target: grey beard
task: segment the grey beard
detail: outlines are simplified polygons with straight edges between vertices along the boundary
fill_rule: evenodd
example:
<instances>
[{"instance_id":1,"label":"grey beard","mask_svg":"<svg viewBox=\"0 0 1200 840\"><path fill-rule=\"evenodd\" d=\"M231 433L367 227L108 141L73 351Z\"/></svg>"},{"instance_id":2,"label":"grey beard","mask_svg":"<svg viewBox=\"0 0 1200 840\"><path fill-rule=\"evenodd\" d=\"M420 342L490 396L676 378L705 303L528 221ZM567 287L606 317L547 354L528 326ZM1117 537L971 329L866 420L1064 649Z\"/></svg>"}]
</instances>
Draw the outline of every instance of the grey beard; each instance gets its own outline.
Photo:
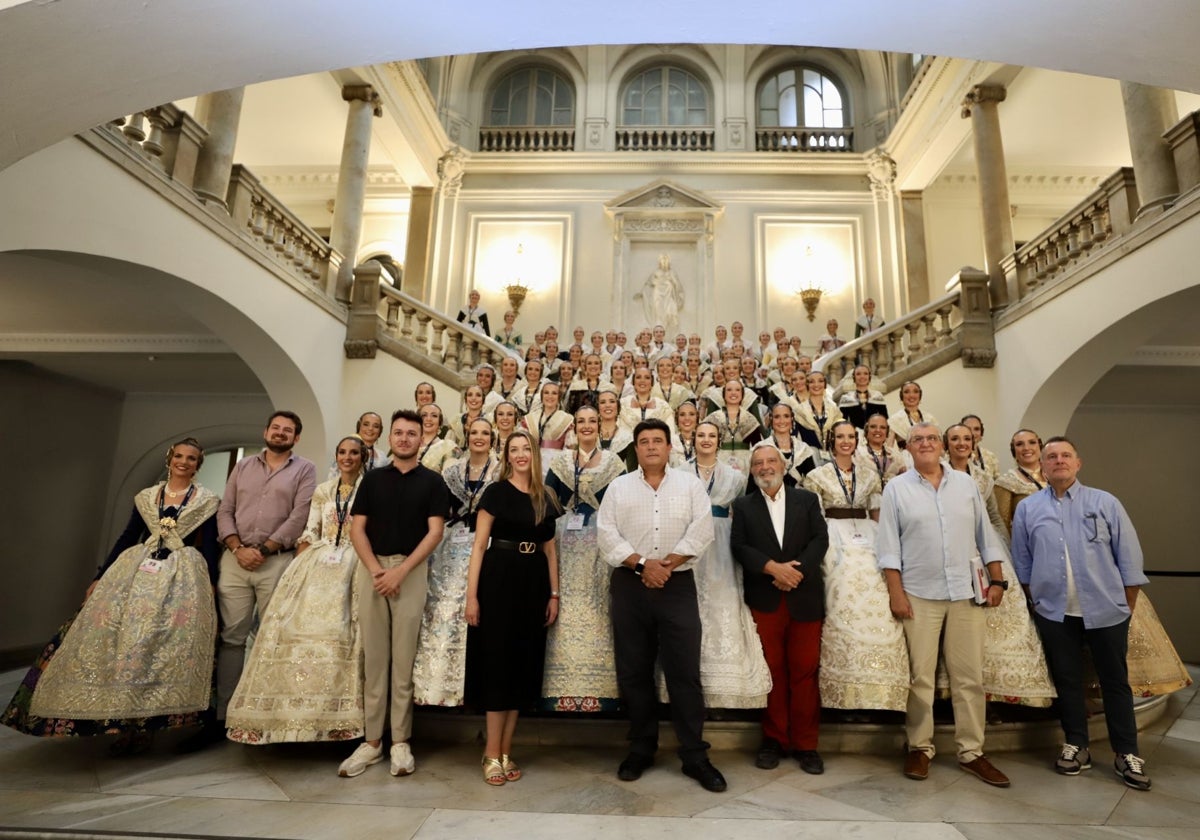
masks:
<instances>
[{"instance_id":1,"label":"grey beard","mask_svg":"<svg viewBox=\"0 0 1200 840\"><path fill-rule=\"evenodd\" d=\"M783 482L781 477L774 481L754 476L754 481L759 490L770 491L777 489Z\"/></svg>"}]
</instances>

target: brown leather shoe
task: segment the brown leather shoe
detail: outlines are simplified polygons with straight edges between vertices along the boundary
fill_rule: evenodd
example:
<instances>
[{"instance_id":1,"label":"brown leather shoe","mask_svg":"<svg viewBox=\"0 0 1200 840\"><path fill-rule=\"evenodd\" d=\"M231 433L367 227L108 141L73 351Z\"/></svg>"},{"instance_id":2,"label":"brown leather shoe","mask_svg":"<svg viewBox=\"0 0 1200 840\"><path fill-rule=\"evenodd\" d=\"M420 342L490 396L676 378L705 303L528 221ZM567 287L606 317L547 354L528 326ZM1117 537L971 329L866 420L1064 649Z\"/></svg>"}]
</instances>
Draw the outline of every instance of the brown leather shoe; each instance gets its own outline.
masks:
<instances>
[{"instance_id":1,"label":"brown leather shoe","mask_svg":"<svg viewBox=\"0 0 1200 840\"><path fill-rule=\"evenodd\" d=\"M966 772L970 773L988 784L999 787L1010 787L1010 781L1007 776L992 765L985 756L981 755L973 761L967 762L960 762L960 768Z\"/></svg>"},{"instance_id":2,"label":"brown leather shoe","mask_svg":"<svg viewBox=\"0 0 1200 840\"><path fill-rule=\"evenodd\" d=\"M925 780L929 775L930 758L927 754L920 750L912 750L907 753L905 761L903 773L906 777L916 780Z\"/></svg>"}]
</instances>

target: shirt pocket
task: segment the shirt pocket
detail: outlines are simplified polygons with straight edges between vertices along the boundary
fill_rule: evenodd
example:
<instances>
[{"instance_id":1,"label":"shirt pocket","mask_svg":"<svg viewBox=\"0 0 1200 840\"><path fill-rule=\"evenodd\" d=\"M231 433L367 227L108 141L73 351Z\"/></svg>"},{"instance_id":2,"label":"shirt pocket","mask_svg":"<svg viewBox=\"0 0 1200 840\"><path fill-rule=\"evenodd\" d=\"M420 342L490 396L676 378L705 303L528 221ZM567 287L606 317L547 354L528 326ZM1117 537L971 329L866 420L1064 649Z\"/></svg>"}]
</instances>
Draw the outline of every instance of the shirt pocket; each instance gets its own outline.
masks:
<instances>
[{"instance_id":1,"label":"shirt pocket","mask_svg":"<svg viewBox=\"0 0 1200 840\"><path fill-rule=\"evenodd\" d=\"M1108 524L1100 514L1096 513L1086 513L1084 519L1084 532L1089 542L1098 543L1111 543L1111 535Z\"/></svg>"}]
</instances>

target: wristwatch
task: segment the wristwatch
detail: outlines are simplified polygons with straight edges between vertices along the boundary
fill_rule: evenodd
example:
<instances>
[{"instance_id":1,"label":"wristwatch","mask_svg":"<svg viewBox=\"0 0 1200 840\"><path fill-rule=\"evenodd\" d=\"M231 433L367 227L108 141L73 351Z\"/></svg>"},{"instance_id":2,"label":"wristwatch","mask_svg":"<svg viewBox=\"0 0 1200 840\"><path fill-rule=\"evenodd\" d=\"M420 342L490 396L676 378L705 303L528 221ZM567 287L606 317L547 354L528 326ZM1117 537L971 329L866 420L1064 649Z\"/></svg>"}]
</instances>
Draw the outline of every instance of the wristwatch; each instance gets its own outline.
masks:
<instances>
[{"instance_id":1,"label":"wristwatch","mask_svg":"<svg viewBox=\"0 0 1200 840\"><path fill-rule=\"evenodd\" d=\"M642 557L637 562L633 570L640 577L643 573L646 561L646 558Z\"/></svg>"},{"instance_id":2,"label":"wristwatch","mask_svg":"<svg viewBox=\"0 0 1200 840\"><path fill-rule=\"evenodd\" d=\"M1009 587L1009 582L1006 580L989 580L989 587L994 586L998 586L1003 590L1007 591Z\"/></svg>"}]
</instances>

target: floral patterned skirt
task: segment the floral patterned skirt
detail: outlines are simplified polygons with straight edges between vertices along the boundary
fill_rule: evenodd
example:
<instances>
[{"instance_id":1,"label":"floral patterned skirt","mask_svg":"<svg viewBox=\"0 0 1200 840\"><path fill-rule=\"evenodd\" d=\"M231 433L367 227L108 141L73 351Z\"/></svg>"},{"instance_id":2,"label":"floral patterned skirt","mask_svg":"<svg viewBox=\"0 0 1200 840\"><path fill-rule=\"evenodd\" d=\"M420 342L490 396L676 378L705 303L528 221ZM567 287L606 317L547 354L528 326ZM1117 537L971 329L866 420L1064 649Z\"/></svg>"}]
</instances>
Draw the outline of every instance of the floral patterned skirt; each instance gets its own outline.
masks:
<instances>
[{"instance_id":1,"label":"floral patterned skirt","mask_svg":"<svg viewBox=\"0 0 1200 840\"><path fill-rule=\"evenodd\" d=\"M125 550L100 580L92 594L74 617L63 624L25 677L0 721L18 731L37 736L91 735L181 727L197 723L211 700L217 619L211 584L203 556L188 546L170 554L155 573L140 568L150 552L143 544Z\"/></svg>"}]
</instances>

